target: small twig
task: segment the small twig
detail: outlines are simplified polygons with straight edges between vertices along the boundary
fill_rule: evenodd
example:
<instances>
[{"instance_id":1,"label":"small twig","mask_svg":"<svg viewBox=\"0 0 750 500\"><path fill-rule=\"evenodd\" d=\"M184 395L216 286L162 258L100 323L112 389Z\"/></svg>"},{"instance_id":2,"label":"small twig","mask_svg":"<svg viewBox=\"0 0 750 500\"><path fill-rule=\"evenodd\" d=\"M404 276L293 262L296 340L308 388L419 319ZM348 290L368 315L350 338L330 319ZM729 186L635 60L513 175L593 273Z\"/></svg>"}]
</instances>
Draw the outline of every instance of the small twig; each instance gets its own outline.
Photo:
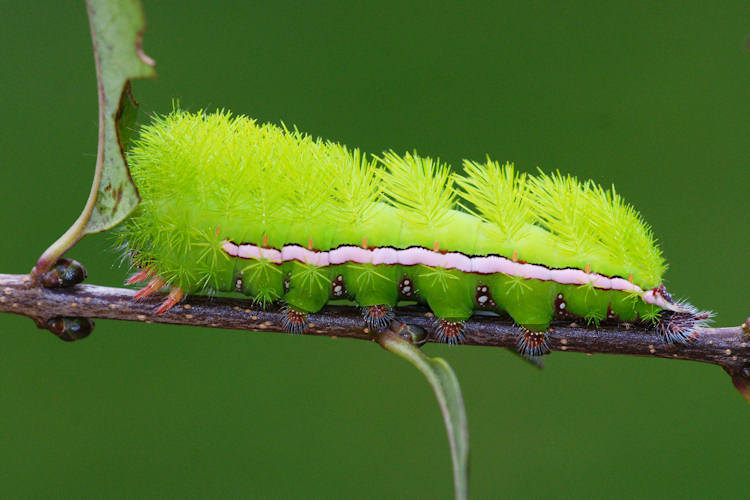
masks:
<instances>
[{"instance_id":1,"label":"small twig","mask_svg":"<svg viewBox=\"0 0 750 500\"><path fill-rule=\"evenodd\" d=\"M277 307L259 311L249 300L214 297L192 296L163 315L155 315L156 305L165 298L159 294L146 300L135 301L133 290L80 284L68 289L47 289L34 285L28 276L0 274L0 311L24 315L31 318L44 329L50 319L60 317L95 318L214 327L228 329L277 332L283 331L283 314ZM685 345L669 345L654 331L637 325L619 324L603 324L598 328L589 328L566 322L553 323L549 336L549 348L557 351L620 354L700 361L720 365L732 375L736 385L744 378L750 380L750 335L741 326L703 329L698 339ZM332 306L309 316L305 334L373 340L373 334L364 325L359 311L353 307ZM464 345L507 347L516 348L518 329L509 319L477 315L466 323ZM397 309L397 318L402 322L420 327L433 334L433 318L431 313L418 306Z\"/></svg>"}]
</instances>

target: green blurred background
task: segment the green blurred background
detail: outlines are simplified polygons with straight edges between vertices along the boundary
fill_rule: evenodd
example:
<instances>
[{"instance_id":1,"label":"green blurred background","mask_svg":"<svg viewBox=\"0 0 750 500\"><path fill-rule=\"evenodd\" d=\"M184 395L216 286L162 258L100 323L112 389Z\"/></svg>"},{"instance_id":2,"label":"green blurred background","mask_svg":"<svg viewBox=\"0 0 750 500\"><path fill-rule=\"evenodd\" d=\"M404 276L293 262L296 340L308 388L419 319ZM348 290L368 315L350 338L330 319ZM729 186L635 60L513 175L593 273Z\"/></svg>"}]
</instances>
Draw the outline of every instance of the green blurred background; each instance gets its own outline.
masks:
<instances>
[{"instance_id":1,"label":"green blurred background","mask_svg":"<svg viewBox=\"0 0 750 500\"><path fill-rule=\"evenodd\" d=\"M748 248L750 244L750 51L750 6L745 2L671 2L487 3L319 2L301 4L146 0L146 52L158 61L158 79L134 84L144 112L169 111L173 97L190 109L225 107L263 120L296 124L303 130L371 151L416 149L458 165L461 158L512 160L523 170L556 169L617 186L654 227L670 265L666 283L675 294L717 312L718 325L738 325L750 311ZM451 498L452 492L448 447L437 405L426 383L411 365L361 341L99 321L90 339L66 345L20 316L0 317L0 497L50 497ZM472 437L473 498L650 497L746 497L750 454L750 408L720 368L696 363L615 356L553 353L540 373L501 349L428 345L426 352L449 359L463 385ZM0 2L0 194L0 272L27 273L38 255L76 218L88 193L96 149L97 116L94 72L84 2L39 1L24 3L5 1ZM91 283L119 285L125 276L106 234L87 237L69 254L87 265Z\"/></svg>"}]
</instances>

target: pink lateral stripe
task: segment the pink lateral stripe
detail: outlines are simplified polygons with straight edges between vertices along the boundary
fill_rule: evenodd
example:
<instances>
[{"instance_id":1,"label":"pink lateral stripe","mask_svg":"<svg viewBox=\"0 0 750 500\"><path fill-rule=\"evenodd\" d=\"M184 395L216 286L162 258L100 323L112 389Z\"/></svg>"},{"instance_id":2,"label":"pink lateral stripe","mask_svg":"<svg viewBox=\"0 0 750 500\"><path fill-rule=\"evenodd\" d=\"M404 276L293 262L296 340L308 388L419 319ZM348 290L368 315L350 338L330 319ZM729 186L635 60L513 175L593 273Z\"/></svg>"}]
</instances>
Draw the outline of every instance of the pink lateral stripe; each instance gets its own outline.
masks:
<instances>
[{"instance_id":1,"label":"pink lateral stripe","mask_svg":"<svg viewBox=\"0 0 750 500\"><path fill-rule=\"evenodd\" d=\"M423 265L430 265L429 263L432 258L432 252L426 248L416 247L411 247L403 250L399 250L399 264L407 266L422 264Z\"/></svg>"},{"instance_id":2,"label":"pink lateral stripe","mask_svg":"<svg viewBox=\"0 0 750 500\"><path fill-rule=\"evenodd\" d=\"M237 256L246 259L264 259L276 263L282 263L282 253L275 249L261 248L255 245L249 244L243 244L239 246Z\"/></svg>"},{"instance_id":3,"label":"pink lateral stripe","mask_svg":"<svg viewBox=\"0 0 750 500\"><path fill-rule=\"evenodd\" d=\"M364 248L353 246L343 246L329 252L329 262L333 265L343 264L349 262L353 262L363 264L372 262L372 251Z\"/></svg>"},{"instance_id":4,"label":"pink lateral stripe","mask_svg":"<svg viewBox=\"0 0 750 500\"><path fill-rule=\"evenodd\" d=\"M282 248L281 255L281 260L285 262L296 260L308 264L324 267L329 265L329 252L318 252L310 250L298 245L287 245Z\"/></svg>"},{"instance_id":5,"label":"pink lateral stripe","mask_svg":"<svg viewBox=\"0 0 750 500\"><path fill-rule=\"evenodd\" d=\"M411 247L404 249L396 249L389 247L369 249L351 245L344 245L330 251L320 251L310 250L299 245L285 245L280 251L276 249L261 248L253 244L242 244L238 246L230 241L226 241L220 246L228 255L245 259L265 259L278 264L294 260L318 266L338 265L352 262L361 264L388 265L398 264L406 266L423 265L448 269L455 269L466 273L493 274L498 273L543 281L553 281L560 284L581 285L592 283L594 287L605 290L610 289L642 293L641 288L625 279L617 277L611 278L595 273L588 273L579 269L551 269L540 265L516 262L500 256L480 256L470 257L459 252L439 253L423 247ZM643 294L644 301L670 310L682 310L674 304L668 301L660 294L651 290Z\"/></svg>"},{"instance_id":6,"label":"pink lateral stripe","mask_svg":"<svg viewBox=\"0 0 750 500\"><path fill-rule=\"evenodd\" d=\"M635 285L627 280L620 278L616 277L611 279L611 289L621 291L640 291L640 288Z\"/></svg>"},{"instance_id":7,"label":"pink lateral stripe","mask_svg":"<svg viewBox=\"0 0 750 500\"><path fill-rule=\"evenodd\" d=\"M399 251L393 248L387 247L383 247L381 248L375 248L372 253L372 265L378 265L383 264L388 265L399 264Z\"/></svg>"},{"instance_id":8,"label":"pink lateral stripe","mask_svg":"<svg viewBox=\"0 0 750 500\"><path fill-rule=\"evenodd\" d=\"M550 269L545 267L531 264L521 264L519 267L519 275L527 279L535 279L545 281L550 281L551 276Z\"/></svg>"},{"instance_id":9,"label":"pink lateral stripe","mask_svg":"<svg viewBox=\"0 0 750 500\"><path fill-rule=\"evenodd\" d=\"M488 274L503 273L504 271L509 271L510 269L507 265L510 261L502 257L494 256L481 256L472 258L472 272L483 274Z\"/></svg>"},{"instance_id":10,"label":"pink lateral stripe","mask_svg":"<svg viewBox=\"0 0 750 500\"><path fill-rule=\"evenodd\" d=\"M470 273L472 268L472 259L469 257L463 254L455 252L451 252L443 255L443 259L444 265L440 267L444 267L447 269L455 269L463 272Z\"/></svg>"},{"instance_id":11,"label":"pink lateral stripe","mask_svg":"<svg viewBox=\"0 0 750 500\"><path fill-rule=\"evenodd\" d=\"M604 289L611 289L611 279L607 277L597 274L589 274L589 279L593 286L597 288Z\"/></svg>"},{"instance_id":12,"label":"pink lateral stripe","mask_svg":"<svg viewBox=\"0 0 750 500\"><path fill-rule=\"evenodd\" d=\"M679 303L671 302L665 298L659 288L655 288L647 291L641 295L642 299L647 303L652 304L667 310L678 312L693 314L695 313L695 311L684 307Z\"/></svg>"},{"instance_id":13,"label":"pink lateral stripe","mask_svg":"<svg viewBox=\"0 0 750 500\"><path fill-rule=\"evenodd\" d=\"M588 283L587 275L583 270L575 269L553 269L551 272L552 280L560 284L582 285Z\"/></svg>"},{"instance_id":14,"label":"pink lateral stripe","mask_svg":"<svg viewBox=\"0 0 750 500\"><path fill-rule=\"evenodd\" d=\"M222 244L221 248L229 255L233 257L237 257L238 255L239 247L235 244L229 241L224 241Z\"/></svg>"}]
</instances>

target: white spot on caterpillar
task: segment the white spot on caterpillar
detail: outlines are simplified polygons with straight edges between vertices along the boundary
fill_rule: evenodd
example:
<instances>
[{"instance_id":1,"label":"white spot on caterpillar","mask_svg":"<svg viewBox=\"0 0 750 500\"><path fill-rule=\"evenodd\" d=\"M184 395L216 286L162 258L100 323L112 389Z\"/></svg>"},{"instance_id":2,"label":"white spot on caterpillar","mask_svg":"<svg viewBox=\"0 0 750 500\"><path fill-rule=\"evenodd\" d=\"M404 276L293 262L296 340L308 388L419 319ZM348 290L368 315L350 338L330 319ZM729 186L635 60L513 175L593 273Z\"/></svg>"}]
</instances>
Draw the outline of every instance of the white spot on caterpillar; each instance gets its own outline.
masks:
<instances>
[{"instance_id":1,"label":"white spot on caterpillar","mask_svg":"<svg viewBox=\"0 0 750 500\"><path fill-rule=\"evenodd\" d=\"M400 294L405 296L410 297L414 291L414 289L411 285L412 283L410 279L405 275L399 283L399 290Z\"/></svg>"},{"instance_id":2,"label":"white spot on caterpillar","mask_svg":"<svg viewBox=\"0 0 750 500\"><path fill-rule=\"evenodd\" d=\"M496 304L491 295L487 286L480 283L476 288L477 291L475 295L475 299L478 305L481 307L495 308Z\"/></svg>"},{"instance_id":3,"label":"white spot on caterpillar","mask_svg":"<svg viewBox=\"0 0 750 500\"><path fill-rule=\"evenodd\" d=\"M332 283L332 295L337 298L345 295L346 289L344 284L343 275L338 275Z\"/></svg>"}]
</instances>

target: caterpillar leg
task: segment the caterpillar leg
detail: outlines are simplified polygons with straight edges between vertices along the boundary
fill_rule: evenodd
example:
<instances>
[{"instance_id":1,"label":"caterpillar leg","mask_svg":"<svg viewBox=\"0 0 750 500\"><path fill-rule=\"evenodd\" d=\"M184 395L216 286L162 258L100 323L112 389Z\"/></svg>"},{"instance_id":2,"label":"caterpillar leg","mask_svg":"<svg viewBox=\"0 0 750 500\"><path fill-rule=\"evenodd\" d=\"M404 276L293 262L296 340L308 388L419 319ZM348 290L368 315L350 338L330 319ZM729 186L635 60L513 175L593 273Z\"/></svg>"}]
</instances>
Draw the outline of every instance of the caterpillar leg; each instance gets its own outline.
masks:
<instances>
[{"instance_id":1,"label":"caterpillar leg","mask_svg":"<svg viewBox=\"0 0 750 500\"><path fill-rule=\"evenodd\" d=\"M156 310L156 314L160 315L167 311L173 307L183 299L184 293L182 289L178 287L173 287L170 292L167 298L161 304Z\"/></svg>"},{"instance_id":2,"label":"caterpillar leg","mask_svg":"<svg viewBox=\"0 0 750 500\"><path fill-rule=\"evenodd\" d=\"M546 330L542 331L532 331L522 326L519 333L517 347L519 354L531 360L533 358L540 357L549 353L550 351L547 341L547 334Z\"/></svg>"},{"instance_id":3,"label":"caterpillar leg","mask_svg":"<svg viewBox=\"0 0 750 500\"><path fill-rule=\"evenodd\" d=\"M134 295L134 299L139 299L150 295L164 287L166 283L162 278L158 276L154 276L145 287L140 290Z\"/></svg>"},{"instance_id":4,"label":"caterpillar leg","mask_svg":"<svg viewBox=\"0 0 750 500\"><path fill-rule=\"evenodd\" d=\"M464 325L474 312L475 306L475 291L477 284L477 277L454 270L448 270L440 268L429 268L421 265L419 270L415 275L415 286L421 293L435 317L434 323L435 327L434 335L437 340L450 344L458 344L463 342L465 334ZM449 294L445 291L449 283L454 288Z\"/></svg>"},{"instance_id":5,"label":"caterpillar leg","mask_svg":"<svg viewBox=\"0 0 750 500\"><path fill-rule=\"evenodd\" d=\"M134 274L127 279L125 283L126 285L130 285L144 281L150 278L156 274L155 270L149 267L138 272Z\"/></svg>"},{"instance_id":6,"label":"caterpillar leg","mask_svg":"<svg viewBox=\"0 0 750 500\"><path fill-rule=\"evenodd\" d=\"M283 317L282 320L285 330L291 333L303 333L307 325L307 313L304 312L297 309L292 306L287 305L282 308Z\"/></svg>"},{"instance_id":7,"label":"caterpillar leg","mask_svg":"<svg viewBox=\"0 0 750 500\"><path fill-rule=\"evenodd\" d=\"M436 318L435 325L435 334L438 340L444 343L455 345L461 343L464 338L464 321L455 321L438 318Z\"/></svg>"},{"instance_id":8,"label":"caterpillar leg","mask_svg":"<svg viewBox=\"0 0 750 500\"><path fill-rule=\"evenodd\" d=\"M161 289L166 285L166 281L157 275L155 275L155 271L149 268L139 272L127 280L127 284L133 284L151 277L147 285L140 290L134 295L134 299L137 300L148 296ZM157 315L161 315L173 307L183 299L184 295L184 291L178 287L172 287L168 296L155 311Z\"/></svg>"},{"instance_id":9,"label":"caterpillar leg","mask_svg":"<svg viewBox=\"0 0 750 500\"><path fill-rule=\"evenodd\" d=\"M374 331L378 332L389 326L395 317L391 306L387 304L381 304L377 305L365 306L361 308L361 312L366 324Z\"/></svg>"}]
</instances>

